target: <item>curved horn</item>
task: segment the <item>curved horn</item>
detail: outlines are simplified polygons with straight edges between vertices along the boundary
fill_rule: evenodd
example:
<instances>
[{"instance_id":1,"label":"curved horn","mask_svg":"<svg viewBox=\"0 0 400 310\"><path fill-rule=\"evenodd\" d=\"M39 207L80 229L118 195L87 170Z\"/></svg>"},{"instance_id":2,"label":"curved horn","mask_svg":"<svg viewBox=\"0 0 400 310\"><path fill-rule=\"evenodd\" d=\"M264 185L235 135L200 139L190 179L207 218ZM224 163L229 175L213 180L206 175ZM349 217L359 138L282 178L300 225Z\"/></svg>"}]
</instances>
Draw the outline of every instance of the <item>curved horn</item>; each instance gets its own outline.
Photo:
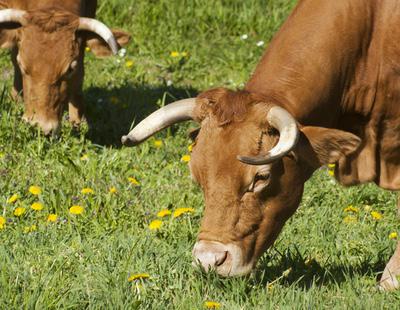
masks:
<instances>
[{"instance_id":1,"label":"curved horn","mask_svg":"<svg viewBox=\"0 0 400 310\"><path fill-rule=\"evenodd\" d=\"M84 30L96 33L97 34L109 45L113 53L113 54L117 54L118 50L119 50L117 41L116 40L112 32L106 25L99 21L95 19L90 18L80 17L78 30Z\"/></svg>"},{"instance_id":2,"label":"curved horn","mask_svg":"<svg viewBox=\"0 0 400 310\"><path fill-rule=\"evenodd\" d=\"M3 9L5 10L0 10L0 23L7 23L11 22L18 23L22 25L26 25L26 20L24 16L26 13L26 11L15 9Z\"/></svg>"},{"instance_id":3,"label":"curved horn","mask_svg":"<svg viewBox=\"0 0 400 310\"><path fill-rule=\"evenodd\" d=\"M137 145L156 133L176 123L193 119L193 112L195 105L196 98L191 98L187 99L183 99L167 105L154 112L142 121L127 135L122 137L122 144L129 146Z\"/></svg>"},{"instance_id":4,"label":"curved horn","mask_svg":"<svg viewBox=\"0 0 400 310\"><path fill-rule=\"evenodd\" d=\"M254 157L237 156L238 160L244 163L252 165L265 165L270 163L286 155L293 149L297 142L299 137L299 131L295 120L286 110L282 108L277 106L273 106L270 110L267 116L267 120L269 124L280 132L280 137L278 142L276 146L269 151L266 155L262 155Z\"/></svg>"}]
</instances>

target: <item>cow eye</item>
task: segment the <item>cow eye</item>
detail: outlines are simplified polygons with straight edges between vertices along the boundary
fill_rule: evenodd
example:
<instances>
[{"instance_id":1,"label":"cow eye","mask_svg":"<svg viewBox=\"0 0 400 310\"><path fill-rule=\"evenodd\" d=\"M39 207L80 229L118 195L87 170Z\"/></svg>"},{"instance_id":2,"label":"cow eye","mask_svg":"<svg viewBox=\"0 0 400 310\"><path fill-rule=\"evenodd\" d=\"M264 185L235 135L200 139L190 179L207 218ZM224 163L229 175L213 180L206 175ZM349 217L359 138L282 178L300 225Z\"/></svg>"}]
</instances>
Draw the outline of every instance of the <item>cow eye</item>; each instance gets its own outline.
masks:
<instances>
[{"instance_id":1,"label":"cow eye","mask_svg":"<svg viewBox=\"0 0 400 310\"><path fill-rule=\"evenodd\" d=\"M261 172L257 172L249 189L250 192L258 193L265 189L269 184L270 180L270 172L268 171L259 171Z\"/></svg>"}]
</instances>

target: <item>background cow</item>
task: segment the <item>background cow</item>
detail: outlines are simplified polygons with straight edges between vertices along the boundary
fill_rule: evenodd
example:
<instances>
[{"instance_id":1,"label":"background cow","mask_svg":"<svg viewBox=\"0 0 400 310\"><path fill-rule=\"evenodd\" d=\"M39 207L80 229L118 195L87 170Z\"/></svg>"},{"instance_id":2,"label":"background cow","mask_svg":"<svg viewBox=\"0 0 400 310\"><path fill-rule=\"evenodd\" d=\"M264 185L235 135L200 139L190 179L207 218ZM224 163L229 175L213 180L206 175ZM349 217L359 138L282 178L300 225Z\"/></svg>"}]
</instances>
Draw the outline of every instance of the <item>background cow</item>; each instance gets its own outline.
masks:
<instances>
[{"instance_id":1,"label":"background cow","mask_svg":"<svg viewBox=\"0 0 400 310\"><path fill-rule=\"evenodd\" d=\"M96 0L81 1L77 0L56 1L46 0L33 1L25 0L0 0L0 43L0 47L12 49L12 60L15 70L13 96L17 95L23 90L25 108L24 119L32 124L38 124L43 130L46 135L59 129L62 114L68 102L70 120L72 124L77 125L81 122L84 112L84 105L82 91L84 72L83 62L85 46L89 46L96 56L106 56L118 52L118 46L127 44L129 40L129 35L123 31L117 30L112 31L102 23L94 19L97 4Z\"/></svg>"},{"instance_id":2,"label":"background cow","mask_svg":"<svg viewBox=\"0 0 400 310\"><path fill-rule=\"evenodd\" d=\"M302 0L273 40L244 90L232 91L221 88L204 92L195 99L188 99L174 103L157 111L144 120L121 141L128 145L136 145L160 130L180 121L192 119L201 124L201 129L194 134L195 142L190 165L192 177L202 188L205 198L205 210L200 232L193 254L205 269L214 268L221 275L239 275L248 273L261 255L276 239L286 221L298 208L306 181L318 167L330 163L336 163L335 175L339 182L346 185L374 182L384 189L400 190L400 53L398 46L400 31L397 26L400 22L400 8L395 1L340 0L336 1ZM386 290L400 287L395 275L400 275L400 244L382 275L381 284Z\"/></svg>"}]
</instances>

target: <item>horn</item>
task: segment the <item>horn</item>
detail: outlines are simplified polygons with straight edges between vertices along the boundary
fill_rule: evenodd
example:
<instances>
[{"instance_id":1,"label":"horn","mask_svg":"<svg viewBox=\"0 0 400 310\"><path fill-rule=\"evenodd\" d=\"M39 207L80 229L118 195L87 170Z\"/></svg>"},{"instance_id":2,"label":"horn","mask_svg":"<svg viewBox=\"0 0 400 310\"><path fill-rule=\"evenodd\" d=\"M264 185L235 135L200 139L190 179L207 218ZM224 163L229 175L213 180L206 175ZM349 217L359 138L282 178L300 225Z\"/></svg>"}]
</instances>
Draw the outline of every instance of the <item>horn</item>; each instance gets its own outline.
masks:
<instances>
[{"instance_id":1,"label":"horn","mask_svg":"<svg viewBox=\"0 0 400 310\"><path fill-rule=\"evenodd\" d=\"M0 10L0 24L3 23L8 23L12 22L21 24L22 26L26 25L27 22L24 16L26 13L26 11L15 9L3 9L5 10Z\"/></svg>"},{"instance_id":2,"label":"horn","mask_svg":"<svg viewBox=\"0 0 400 310\"><path fill-rule=\"evenodd\" d=\"M151 136L165 128L166 128L176 123L194 119L193 118L193 112L196 100L195 98L191 98L187 99L183 99L167 105L154 112L142 121L127 135L122 137L121 140L122 144L129 146L134 146L139 144Z\"/></svg>"},{"instance_id":3,"label":"horn","mask_svg":"<svg viewBox=\"0 0 400 310\"><path fill-rule=\"evenodd\" d=\"M286 110L282 108L277 106L273 106L270 110L267 115L267 120L271 126L278 130L280 134L279 140L276 146L269 151L266 155L262 155L254 157L237 156L237 159L242 162L246 164L255 165L265 165L273 162L289 153L295 146L298 140L299 136L299 131L295 120Z\"/></svg>"},{"instance_id":4,"label":"horn","mask_svg":"<svg viewBox=\"0 0 400 310\"><path fill-rule=\"evenodd\" d=\"M93 32L99 35L110 47L114 55L117 54L117 53L119 49L118 44L112 32L106 25L96 19L81 17L79 19L79 25L78 30L83 30Z\"/></svg>"}]
</instances>

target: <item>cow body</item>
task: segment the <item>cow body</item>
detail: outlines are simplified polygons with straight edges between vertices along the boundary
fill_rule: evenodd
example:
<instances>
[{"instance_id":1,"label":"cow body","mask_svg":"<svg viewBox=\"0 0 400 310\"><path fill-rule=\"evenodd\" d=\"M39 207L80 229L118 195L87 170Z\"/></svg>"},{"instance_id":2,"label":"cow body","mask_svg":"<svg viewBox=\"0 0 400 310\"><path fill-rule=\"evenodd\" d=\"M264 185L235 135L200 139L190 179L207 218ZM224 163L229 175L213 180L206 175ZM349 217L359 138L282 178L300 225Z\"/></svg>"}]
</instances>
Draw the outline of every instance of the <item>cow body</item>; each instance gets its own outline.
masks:
<instances>
[{"instance_id":1,"label":"cow body","mask_svg":"<svg viewBox=\"0 0 400 310\"><path fill-rule=\"evenodd\" d=\"M97 4L96 0L81 1L77 0L60 1L50 0L33 1L25 0L0 0L0 9L16 9L26 12L24 17L25 23L13 29L12 25L0 27L0 47L12 49L12 60L15 70L13 96L23 93L25 108L24 119L33 124L38 124L46 134L57 131L60 125L61 116L67 104L69 107L70 121L75 125L79 125L84 115L84 105L82 91L84 72L83 62L85 45L99 45L105 41L95 39L93 33L85 32L79 30L80 17L94 18ZM127 44L126 35L123 40Z\"/></svg>"},{"instance_id":2,"label":"cow body","mask_svg":"<svg viewBox=\"0 0 400 310\"><path fill-rule=\"evenodd\" d=\"M331 162L336 164L336 178L344 185L374 182L384 189L400 190L400 49L397 44L400 40L400 6L397 1L365 0L340 0L336 1L302 0L274 38L244 90L233 91L222 88L214 89L202 93L195 99L168 106L152 114L121 140L127 145L136 145L159 130L176 122L191 119L201 123L201 129L196 132L190 167L192 178L200 185L205 197L205 209L198 240L193 250L194 258L206 269L213 268L223 276L246 274L253 268L257 259L276 239L288 218L294 214L300 203L305 183L316 169ZM400 287L395 275L400 275L400 244L385 270L381 282L383 288L390 289Z\"/></svg>"}]
</instances>

